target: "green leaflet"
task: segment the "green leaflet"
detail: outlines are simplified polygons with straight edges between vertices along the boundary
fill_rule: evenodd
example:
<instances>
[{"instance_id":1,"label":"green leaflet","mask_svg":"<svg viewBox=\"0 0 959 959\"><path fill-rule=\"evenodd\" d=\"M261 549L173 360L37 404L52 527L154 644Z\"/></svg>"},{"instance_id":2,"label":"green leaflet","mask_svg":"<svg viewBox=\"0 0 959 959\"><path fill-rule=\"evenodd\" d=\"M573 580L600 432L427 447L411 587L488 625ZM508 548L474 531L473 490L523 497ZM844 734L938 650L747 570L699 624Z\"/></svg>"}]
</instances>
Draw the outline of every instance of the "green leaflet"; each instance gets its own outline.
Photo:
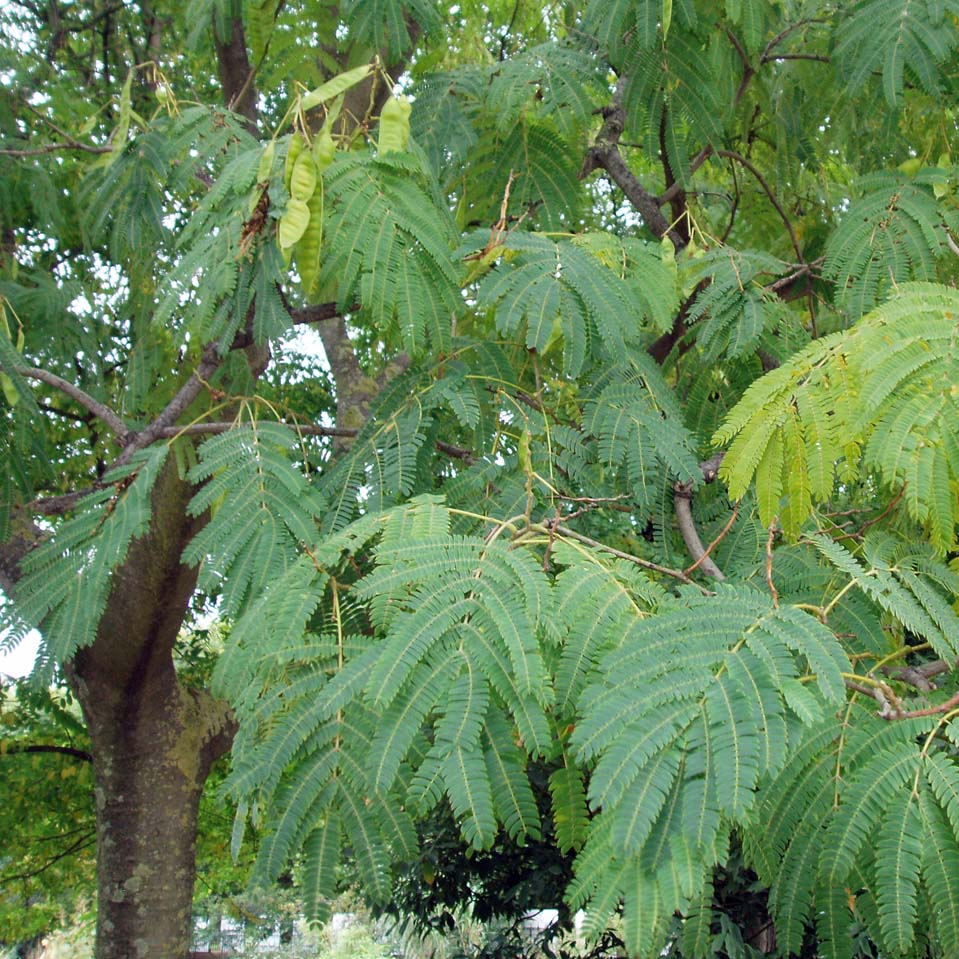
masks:
<instances>
[{"instance_id":1,"label":"green leaflet","mask_svg":"<svg viewBox=\"0 0 959 959\"><path fill-rule=\"evenodd\" d=\"M585 790L580 771L567 760L550 775L549 785L552 802L552 812L558 847L563 853L580 848L585 837L589 821Z\"/></svg>"},{"instance_id":2,"label":"green leaflet","mask_svg":"<svg viewBox=\"0 0 959 959\"><path fill-rule=\"evenodd\" d=\"M336 893L337 885L336 869L340 860L341 835L339 818L334 813L329 816L325 824L313 832L304 842L303 851L304 862L303 895L305 901L308 921L317 923L327 921L331 912L331 905Z\"/></svg>"},{"instance_id":3,"label":"green leaflet","mask_svg":"<svg viewBox=\"0 0 959 959\"><path fill-rule=\"evenodd\" d=\"M888 806L881 821L876 848L877 864L877 899L882 936L891 949L901 953L907 952L912 944L917 913L917 901L923 841L918 796L908 793Z\"/></svg>"},{"instance_id":4,"label":"green leaflet","mask_svg":"<svg viewBox=\"0 0 959 959\"><path fill-rule=\"evenodd\" d=\"M464 839L474 848L481 849L488 847L495 837L496 827L491 787L488 777L485 773L482 750L465 750L457 746L443 762L442 767L446 788L454 814L461 818L461 827Z\"/></svg>"},{"instance_id":5,"label":"green leaflet","mask_svg":"<svg viewBox=\"0 0 959 959\"><path fill-rule=\"evenodd\" d=\"M959 296L947 287L915 283L902 286L897 295L863 318L850 332L823 337L779 367L754 382L714 436L714 443L729 446L720 471L734 497L740 498L754 479L760 494L760 518L767 526L778 511L787 534L795 538L808 512L807 496L821 502L833 494L836 471L845 459L852 468L858 467L858 445L863 445L862 464L890 487L908 486L906 505L912 518L927 528L933 545L944 552L955 542L959 510L959 439L956 434L957 402L952 385L959 379L954 340ZM798 500L779 512L784 476ZM809 479L787 479L797 471Z\"/></svg>"},{"instance_id":6,"label":"green leaflet","mask_svg":"<svg viewBox=\"0 0 959 959\"><path fill-rule=\"evenodd\" d=\"M495 813L511 838L521 841L541 838L540 819L535 797L526 772L525 754L513 741L512 730L505 716L498 710L491 710L487 716L484 732L484 756L489 777Z\"/></svg>"}]
</instances>

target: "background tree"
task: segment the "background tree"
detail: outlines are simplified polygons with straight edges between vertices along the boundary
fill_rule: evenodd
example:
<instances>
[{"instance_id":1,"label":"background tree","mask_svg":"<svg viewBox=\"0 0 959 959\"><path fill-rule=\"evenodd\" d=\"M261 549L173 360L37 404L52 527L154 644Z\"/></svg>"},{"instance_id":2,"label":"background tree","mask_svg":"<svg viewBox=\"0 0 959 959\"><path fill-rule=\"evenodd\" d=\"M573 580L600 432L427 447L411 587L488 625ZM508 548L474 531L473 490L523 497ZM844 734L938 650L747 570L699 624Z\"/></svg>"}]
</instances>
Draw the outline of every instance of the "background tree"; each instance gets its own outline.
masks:
<instances>
[{"instance_id":1,"label":"background tree","mask_svg":"<svg viewBox=\"0 0 959 959\"><path fill-rule=\"evenodd\" d=\"M298 856L312 914L327 909L343 850L375 902L391 899L391 864L421 860L414 821L445 803L474 850L545 834L530 776L547 767L552 842L574 861L564 900L597 936L616 918L632 954L712 955L724 942L715 868L752 869L769 893L759 949L795 954L813 934L822 955L853 956L863 930L889 954L959 953L959 778L954 755L957 572L951 566L959 507L955 166L952 162L959 6L950 0L868 0L853 4L606 0L576 4L283 3L200 0L181 4L14 4L5 12L2 146L4 451L2 564L9 643L36 626L45 638L39 678L61 665L88 727L97 797L98 955L179 955L187 949L197 803L212 762L232 744L237 847L248 815L267 827L257 869L272 878ZM173 651L184 622L212 609L232 627L209 693L178 677ZM317 377L284 363L293 329L316 328L329 364Z\"/></svg>"}]
</instances>

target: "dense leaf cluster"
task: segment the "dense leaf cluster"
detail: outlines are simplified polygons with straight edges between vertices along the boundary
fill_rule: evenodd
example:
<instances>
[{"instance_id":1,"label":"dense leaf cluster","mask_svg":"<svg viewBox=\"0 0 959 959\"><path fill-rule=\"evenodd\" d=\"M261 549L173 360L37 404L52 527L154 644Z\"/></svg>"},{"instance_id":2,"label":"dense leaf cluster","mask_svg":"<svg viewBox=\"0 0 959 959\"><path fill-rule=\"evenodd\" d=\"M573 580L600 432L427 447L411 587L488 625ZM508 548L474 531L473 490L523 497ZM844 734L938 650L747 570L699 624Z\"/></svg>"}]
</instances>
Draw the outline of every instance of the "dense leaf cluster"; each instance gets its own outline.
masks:
<instances>
[{"instance_id":1,"label":"dense leaf cluster","mask_svg":"<svg viewBox=\"0 0 959 959\"><path fill-rule=\"evenodd\" d=\"M764 952L837 956L959 956L959 779L955 664L959 656L959 324L955 112L944 104L959 91L959 3L933 0L867 0L852 4L606 0L532 7L388 1L324 4L195 0L183 49L197 61L239 29L256 65L261 99L241 116L154 76L162 109L133 111L134 86L120 87L115 125L88 128L105 148L85 165L29 159L6 113L0 183L46 176L89 197L77 236L60 226L71 214L6 187L0 201L16 242L0 277L2 385L0 532L15 544L30 513L47 517L0 619L8 644L39 627L48 669L94 647L108 598L128 583L130 551L150 528L168 528L158 489L174 472L186 485L181 563L200 569L195 594L228 625L213 684L239 720L226 792L237 804L234 851L251 821L262 833L256 870L271 880L296 863L311 917L326 916L348 855L369 898L387 905L397 876L429 865L422 823L452 817L468 854L549 841L564 864L564 910L585 910L587 936L617 932L633 956L729 954L723 876L751 874L763 888ZM269 366L306 323L319 327L334 384L331 395ZM401 98L382 63L409 62ZM62 472L81 492L54 502ZM64 426L64 409L96 432Z\"/></svg>"}]
</instances>

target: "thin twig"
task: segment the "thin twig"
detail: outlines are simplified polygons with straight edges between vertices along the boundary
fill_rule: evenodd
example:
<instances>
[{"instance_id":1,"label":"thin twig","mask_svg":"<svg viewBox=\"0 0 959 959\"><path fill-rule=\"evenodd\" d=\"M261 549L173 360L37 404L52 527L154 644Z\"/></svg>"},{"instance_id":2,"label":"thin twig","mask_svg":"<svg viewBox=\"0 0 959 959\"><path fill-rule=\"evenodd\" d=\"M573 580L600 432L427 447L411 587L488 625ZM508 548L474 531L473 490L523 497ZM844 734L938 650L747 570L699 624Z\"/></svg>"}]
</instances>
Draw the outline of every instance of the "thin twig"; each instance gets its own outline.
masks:
<instances>
[{"instance_id":1,"label":"thin twig","mask_svg":"<svg viewBox=\"0 0 959 959\"><path fill-rule=\"evenodd\" d=\"M785 225L799 262L804 263L805 259L792 223L772 189L756 166L747 158L735 151L727 150L716 150L717 155L733 160L746 168L754 177L764 191Z\"/></svg>"},{"instance_id":2,"label":"thin twig","mask_svg":"<svg viewBox=\"0 0 959 959\"><path fill-rule=\"evenodd\" d=\"M779 594L773 582L773 542L777 527L777 517L774 517L769 526L766 548L766 580L772 597L773 607L778 609L779 605Z\"/></svg>"},{"instance_id":3,"label":"thin twig","mask_svg":"<svg viewBox=\"0 0 959 959\"><path fill-rule=\"evenodd\" d=\"M113 147L109 145L96 145L86 144L78 140L55 123L41 111L27 101L21 101L22 105L29 111L35 115L66 142L59 144L48 144L41 148L33 148L26 150L15 150L5 149L0 151L3 155L24 156L39 155L53 152L63 149L79 150L85 152L97 154L105 154L113 151Z\"/></svg>"},{"instance_id":4,"label":"thin twig","mask_svg":"<svg viewBox=\"0 0 959 959\"><path fill-rule=\"evenodd\" d=\"M215 344L208 344L204 349L199 366L161 412L146 428L133 434L131 440L126 443L123 451L113 465L120 466L129 462L137 451L145 448L164 433L165 429L173 424L207 385L210 378L220 365L221 359Z\"/></svg>"},{"instance_id":5,"label":"thin twig","mask_svg":"<svg viewBox=\"0 0 959 959\"><path fill-rule=\"evenodd\" d=\"M199 422L180 427L176 426L164 427L156 431L155 439L170 439L185 435L216 435L228 432L237 428L238 424L234 421L224 422ZM328 427L311 424L281 423L294 431L302 435L354 437L358 434L358 429L348 428Z\"/></svg>"},{"instance_id":6,"label":"thin twig","mask_svg":"<svg viewBox=\"0 0 959 959\"><path fill-rule=\"evenodd\" d=\"M214 435L228 432L237 426L236 422L218 422L200 422L181 427L174 426L164 427L156 431L155 439L165 439L176 438L183 435ZM292 431L302 435L332 437L355 438L359 433L359 428L331 427L313 424L286 423ZM436 440L435 449L453 458L472 462L476 459L473 451L459 447L441 440Z\"/></svg>"},{"instance_id":7,"label":"thin twig","mask_svg":"<svg viewBox=\"0 0 959 959\"><path fill-rule=\"evenodd\" d=\"M790 274L780 277L765 287L768 291L778 293L798 279L805 275L811 274L814 269L822 265L825 259L821 257L811 262L802 264Z\"/></svg>"},{"instance_id":8,"label":"thin twig","mask_svg":"<svg viewBox=\"0 0 959 959\"><path fill-rule=\"evenodd\" d=\"M42 873L59 861L78 852L94 843L96 838L95 832L90 831L64 850L47 860L43 865L36 869L28 872L0 876L4 884L34 878Z\"/></svg>"},{"instance_id":9,"label":"thin twig","mask_svg":"<svg viewBox=\"0 0 959 959\"><path fill-rule=\"evenodd\" d=\"M556 525L554 528L557 533L630 562L649 570L659 572L686 583L691 582L690 578L682 571L663 566L614 548L561 525ZM544 526L543 531L549 533L548 529Z\"/></svg>"},{"instance_id":10,"label":"thin twig","mask_svg":"<svg viewBox=\"0 0 959 959\"><path fill-rule=\"evenodd\" d=\"M73 150L96 154L106 154L112 152L113 148L109 146L96 146L75 142L69 143L58 143L48 144L42 147L23 149L0 148L0 155L23 158L45 155L61 151L69 151Z\"/></svg>"},{"instance_id":11,"label":"thin twig","mask_svg":"<svg viewBox=\"0 0 959 959\"><path fill-rule=\"evenodd\" d=\"M60 495L34 499L26 504L25 508L34 514L50 516L63 514L68 512L76 506L81 500L94 493L102 490L113 484L97 481L89 486Z\"/></svg>"},{"instance_id":12,"label":"thin twig","mask_svg":"<svg viewBox=\"0 0 959 959\"><path fill-rule=\"evenodd\" d=\"M815 61L825 63L831 63L831 58L825 55L798 53L792 54L783 54L769 57L765 62L776 61L803 60Z\"/></svg>"},{"instance_id":13,"label":"thin twig","mask_svg":"<svg viewBox=\"0 0 959 959\"><path fill-rule=\"evenodd\" d=\"M66 494L35 499L25 505L28 510L37 515L61 515L70 511L83 499L112 485L108 482L98 481L89 486ZM154 439L171 439L184 435L214 435L226 432L237 427L236 422L210 422L206 423L195 423L180 427L174 426L162 427L154 432ZM284 424L302 435L313 435L335 437L354 438L359 434L359 429L321 426L311 424ZM434 446L438 451L452 458L471 463L477 458L474 452L437 439Z\"/></svg>"},{"instance_id":14,"label":"thin twig","mask_svg":"<svg viewBox=\"0 0 959 959\"><path fill-rule=\"evenodd\" d=\"M755 69L750 63L746 52L743 46L731 29L727 27L725 32L733 45L743 65L743 74L736 92L734 99L734 104L738 105L744 94L752 78L755 74Z\"/></svg>"},{"instance_id":15,"label":"thin twig","mask_svg":"<svg viewBox=\"0 0 959 959\"><path fill-rule=\"evenodd\" d=\"M959 706L959 693L957 693L938 706L906 711L899 708L892 714L883 714L883 718L892 719L905 719L936 715L948 712L955 707Z\"/></svg>"},{"instance_id":16,"label":"thin twig","mask_svg":"<svg viewBox=\"0 0 959 959\"><path fill-rule=\"evenodd\" d=\"M435 443L435 448L440 452L455 459L460 459L468 464L472 464L476 459L475 454L471 451L437 439Z\"/></svg>"},{"instance_id":17,"label":"thin twig","mask_svg":"<svg viewBox=\"0 0 959 959\"><path fill-rule=\"evenodd\" d=\"M805 18L787 26L768 42L763 52L760 57L760 63L765 63L775 59L781 59L781 56L773 57L771 55L773 50L788 36L796 30L808 25L826 23L825 18Z\"/></svg>"},{"instance_id":18,"label":"thin twig","mask_svg":"<svg viewBox=\"0 0 959 959\"><path fill-rule=\"evenodd\" d=\"M861 537L867 529L876 524L889 515L902 498L906 488L906 483L905 481L896 496L889 502L884 510L877 516L863 525L854 536Z\"/></svg>"}]
</instances>

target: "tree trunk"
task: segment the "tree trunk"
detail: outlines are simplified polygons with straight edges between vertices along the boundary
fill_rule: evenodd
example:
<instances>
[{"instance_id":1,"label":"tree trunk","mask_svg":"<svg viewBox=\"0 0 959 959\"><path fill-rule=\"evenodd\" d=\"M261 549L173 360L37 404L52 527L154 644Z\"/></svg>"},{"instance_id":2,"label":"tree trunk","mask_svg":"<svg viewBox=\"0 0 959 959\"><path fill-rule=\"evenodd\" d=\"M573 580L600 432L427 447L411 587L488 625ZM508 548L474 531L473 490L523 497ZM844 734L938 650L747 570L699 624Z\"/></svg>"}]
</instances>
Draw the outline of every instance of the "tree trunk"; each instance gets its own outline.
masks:
<instances>
[{"instance_id":1,"label":"tree trunk","mask_svg":"<svg viewBox=\"0 0 959 959\"><path fill-rule=\"evenodd\" d=\"M203 519L190 518L186 510L191 491L171 462L158 478L152 497L153 512L149 532L132 543L127 557L116 573L95 643L79 652L65 668L89 729L94 760L98 863L96 959L181 959L189 949L198 803L213 761L230 748L235 724L229 708L204 691L185 689L177 678L172 652L196 581L196 570L180 565L181 552Z\"/></svg>"},{"instance_id":2,"label":"tree trunk","mask_svg":"<svg viewBox=\"0 0 959 959\"><path fill-rule=\"evenodd\" d=\"M171 671L170 682L148 682L111 702L96 698L90 686L81 694L93 746L96 801L98 870L97 959L169 959L186 956L190 943L198 803L211 763L230 741L225 712L210 696L180 689Z\"/></svg>"}]
</instances>

